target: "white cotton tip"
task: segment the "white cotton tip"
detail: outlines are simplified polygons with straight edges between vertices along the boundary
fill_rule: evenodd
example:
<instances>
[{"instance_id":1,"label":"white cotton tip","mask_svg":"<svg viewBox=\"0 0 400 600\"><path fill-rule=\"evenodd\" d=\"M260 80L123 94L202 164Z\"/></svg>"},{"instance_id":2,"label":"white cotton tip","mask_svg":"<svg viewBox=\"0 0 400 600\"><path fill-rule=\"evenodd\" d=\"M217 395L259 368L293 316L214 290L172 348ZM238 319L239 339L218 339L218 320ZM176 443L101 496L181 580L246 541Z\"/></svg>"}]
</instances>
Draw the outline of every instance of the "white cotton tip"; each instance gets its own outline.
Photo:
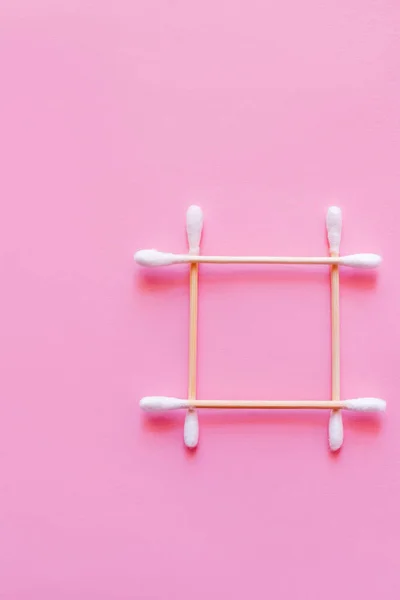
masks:
<instances>
[{"instance_id":1,"label":"white cotton tip","mask_svg":"<svg viewBox=\"0 0 400 600\"><path fill-rule=\"evenodd\" d=\"M173 264L176 262L178 262L177 255L170 253L166 253L158 251L154 249L147 249L145 250L140 250L135 253L134 258L135 262L142 266L165 266Z\"/></svg>"},{"instance_id":2,"label":"white cotton tip","mask_svg":"<svg viewBox=\"0 0 400 600\"><path fill-rule=\"evenodd\" d=\"M329 446L332 451L337 451L342 447L344 435L343 426L342 413L338 410L332 410L330 414L329 427Z\"/></svg>"},{"instance_id":3,"label":"white cotton tip","mask_svg":"<svg viewBox=\"0 0 400 600\"><path fill-rule=\"evenodd\" d=\"M199 437L199 428L198 415L196 410L188 410L186 414L184 425L184 442L186 446L191 449L195 448L197 446Z\"/></svg>"},{"instance_id":4,"label":"white cotton tip","mask_svg":"<svg viewBox=\"0 0 400 600\"><path fill-rule=\"evenodd\" d=\"M350 410L365 411L385 411L386 407L386 403L384 400L377 398L359 398L344 401L345 408Z\"/></svg>"},{"instance_id":5,"label":"white cotton tip","mask_svg":"<svg viewBox=\"0 0 400 600\"><path fill-rule=\"evenodd\" d=\"M189 249L191 254L199 254L200 242L202 233L203 225L203 214L202 210L199 206L195 205L191 205L187 210L186 219L186 227L188 239Z\"/></svg>"},{"instance_id":6,"label":"white cotton tip","mask_svg":"<svg viewBox=\"0 0 400 600\"><path fill-rule=\"evenodd\" d=\"M342 222L342 213L340 208L335 206L331 206L327 211L326 220L326 224L328 239L330 250L332 252L338 253L340 245L341 238Z\"/></svg>"},{"instance_id":7,"label":"white cotton tip","mask_svg":"<svg viewBox=\"0 0 400 600\"><path fill-rule=\"evenodd\" d=\"M148 411L157 411L174 410L188 407L188 401L171 397L157 396L153 396L151 397L143 397L140 401L140 406L143 410Z\"/></svg>"},{"instance_id":8,"label":"white cotton tip","mask_svg":"<svg viewBox=\"0 0 400 600\"><path fill-rule=\"evenodd\" d=\"M339 264L346 266L358 268L376 268L381 264L382 260L380 255L369 253L364 253L362 254L355 254L341 257Z\"/></svg>"}]
</instances>

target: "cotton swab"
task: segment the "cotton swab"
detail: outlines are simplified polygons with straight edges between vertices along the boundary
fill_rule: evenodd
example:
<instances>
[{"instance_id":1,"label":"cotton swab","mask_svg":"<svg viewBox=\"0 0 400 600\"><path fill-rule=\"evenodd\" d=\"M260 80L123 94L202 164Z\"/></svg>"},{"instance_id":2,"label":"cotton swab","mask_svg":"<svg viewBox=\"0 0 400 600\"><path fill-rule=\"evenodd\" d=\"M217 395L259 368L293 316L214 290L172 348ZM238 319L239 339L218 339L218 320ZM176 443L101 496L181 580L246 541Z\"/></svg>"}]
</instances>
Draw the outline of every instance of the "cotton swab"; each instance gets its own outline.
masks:
<instances>
[{"instance_id":1,"label":"cotton swab","mask_svg":"<svg viewBox=\"0 0 400 600\"><path fill-rule=\"evenodd\" d=\"M204 263L227 264L282 264L305 265L335 265L359 268L374 268L379 266L381 262L381 258L379 255L370 253L356 254L346 256L316 257L291 257L249 256L204 256L188 254L176 254L158 251L154 249L142 250L135 252L134 259L139 265L149 267L157 267L185 263Z\"/></svg>"},{"instance_id":2,"label":"cotton swab","mask_svg":"<svg viewBox=\"0 0 400 600\"><path fill-rule=\"evenodd\" d=\"M336 401L340 400L340 331L339 308L339 267L333 264L331 267L331 376L332 400ZM337 207L333 206L328 209L326 217L326 224L330 253L331 257L338 257L341 239L342 221L341 209ZM329 446L332 451L337 451L342 447L344 435L342 416L340 410L332 410L330 415L328 433Z\"/></svg>"},{"instance_id":3,"label":"cotton swab","mask_svg":"<svg viewBox=\"0 0 400 600\"><path fill-rule=\"evenodd\" d=\"M190 265L190 309L189 332L189 366L188 389L188 397L190 401L194 401L196 397L197 344L197 326L198 304L198 263L192 262ZM200 243L203 225L203 213L199 206L193 205L187 210L186 221L186 226L189 248L189 254L198 255L200 250ZM184 430L184 443L189 448L194 448L198 445L199 431L198 415L194 407L189 407L185 417Z\"/></svg>"},{"instance_id":4,"label":"cotton swab","mask_svg":"<svg viewBox=\"0 0 400 600\"><path fill-rule=\"evenodd\" d=\"M210 409L325 409L329 410L334 409L342 409L358 411L384 411L386 408L386 401L376 398L360 398L347 400L321 401L310 400L302 401L280 401L276 400L268 401L246 400L189 400L163 396L154 396L141 398L140 404L141 408L146 411L163 411L181 409L199 408Z\"/></svg>"}]
</instances>

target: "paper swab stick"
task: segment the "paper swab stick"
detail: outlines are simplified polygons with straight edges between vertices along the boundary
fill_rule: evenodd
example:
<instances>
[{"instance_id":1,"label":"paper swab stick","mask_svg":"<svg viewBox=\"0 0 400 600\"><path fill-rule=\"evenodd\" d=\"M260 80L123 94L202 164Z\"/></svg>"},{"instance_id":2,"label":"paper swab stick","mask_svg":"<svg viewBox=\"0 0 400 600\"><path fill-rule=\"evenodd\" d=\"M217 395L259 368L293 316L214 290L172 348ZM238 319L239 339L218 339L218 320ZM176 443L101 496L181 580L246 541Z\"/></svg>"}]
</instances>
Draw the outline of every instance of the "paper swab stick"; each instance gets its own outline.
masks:
<instances>
[{"instance_id":1,"label":"paper swab stick","mask_svg":"<svg viewBox=\"0 0 400 600\"><path fill-rule=\"evenodd\" d=\"M340 400L340 330L339 307L339 267L333 264L331 267L331 387L332 400L336 401ZM342 221L342 216L340 208L333 206L328 209L326 217L326 224L330 253L331 257L338 257L341 239ZM336 451L340 449L343 443L344 436L342 415L340 410L331 410L328 431L329 446L332 451Z\"/></svg>"},{"instance_id":2,"label":"paper swab stick","mask_svg":"<svg viewBox=\"0 0 400 600\"><path fill-rule=\"evenodd\" d=\"M379 255L370 253L356 254L338 257L334 256L328 257L297 257L243 256L205 256L186 254L176 254L158 251L154 249L138 250L134 256L135 261L141 266L156 267L184 263L205 263L228 264L290 264L297 265L302 264L307 265L337 265L358 268L374 268L380 265L382 259Z\"/></svg>"},{"instance_id":3,"label":"paper swab stick","mask_svg":"<svg viewBox=\"0 0 400 600\"><path fill-rule=\"evenodd\" d=\"M189 363L188 386L188 397L191 402L196 399L197 345L198 300L198 263L192 262L190 265L190 306L189 329ZM203 213L199 206L193 205L188 208L186 219L186 227L190 254L198 255L200 251L200 243L203 225ZM198 415L194 408L189 408L186 414L184 426L184 443L189 448L194 448L198 445L199 431Z\"/></svg>"},{"instance_id":4,"label":"paper swab stick","mask_svg":"<svg viewBox=\"0 0 400 600\"><path fill-rule=\"evenodd\" d=\"M268 401L246 400L190 400L161 396L154 396L141 398L140 405L143 410L150 411L158 411L182 409L187 409L192 407L210 409L325 409L329 410L333 409L343 409L359 411L384 411L386 407L386 401L376 398L362 398L340 401L317 401L313 400L299 401L282 401L274 400Z\"/></svg>"}]
</instances>

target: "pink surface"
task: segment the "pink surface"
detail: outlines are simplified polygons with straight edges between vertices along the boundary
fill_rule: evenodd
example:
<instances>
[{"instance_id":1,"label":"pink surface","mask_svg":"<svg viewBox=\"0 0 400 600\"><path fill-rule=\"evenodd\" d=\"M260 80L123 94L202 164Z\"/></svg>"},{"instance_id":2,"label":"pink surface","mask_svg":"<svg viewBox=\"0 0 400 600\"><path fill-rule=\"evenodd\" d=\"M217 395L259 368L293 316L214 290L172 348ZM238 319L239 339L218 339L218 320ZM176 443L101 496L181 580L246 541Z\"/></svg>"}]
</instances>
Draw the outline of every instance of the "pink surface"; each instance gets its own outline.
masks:
<instances>
[{"instance_id":1,"label":"pink surface","mask_svg":"<svg viewBox=\"0 0 400 600\"><path fill-rule=\"evenodd\" d=\"M400 594L400 455L399 348L400 88L400 4L387 0L286 1L80 0L11 1L0 5L0 97L1 165L0 274L1 278L0 407L0 599L9 600L189 599L224 598L331 600L350 598L397 600ZM328 414L201 414L201 442L196 454L185 452L182 440L183 413L151 421L139 412L138 399L145 394L185 395L187 380L188 290L187 267L146 272L133 265L132 252L148 245L176 251L185 250L185 209L194 200L205 210L204 253L327 253L323 216L332 200L340 204L344 215L343 252L376 251L385 258L378 275L348 272L342 276L342 392L345 397L373 395L387 399L389 412L382 418L345 416L345 446L338 457L327 450ZM201 268L199 330L199 397L325 399L330 393L329 284L328 269L238 268Z\"/></svg>"}]
</instances>

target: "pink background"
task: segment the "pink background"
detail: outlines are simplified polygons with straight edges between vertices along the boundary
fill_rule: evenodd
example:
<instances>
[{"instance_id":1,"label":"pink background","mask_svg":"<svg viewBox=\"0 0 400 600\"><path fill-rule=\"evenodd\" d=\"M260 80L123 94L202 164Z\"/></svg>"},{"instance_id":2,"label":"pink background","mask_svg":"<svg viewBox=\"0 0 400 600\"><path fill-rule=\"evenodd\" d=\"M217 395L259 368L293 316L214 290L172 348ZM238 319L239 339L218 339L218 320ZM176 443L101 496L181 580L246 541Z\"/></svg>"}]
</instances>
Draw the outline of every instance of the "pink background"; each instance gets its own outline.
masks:
<instances>
[{"instance_id":1,"label":"pink background","mask_svg":"<svg viewBox=\"0 0 400 600\"><path fill-rule=\"evenodd\" d=\"M399 340L400 98L400 4L389 0L280 0L168 0L4 0L0 6L0 194L2 207L0 225L1 322L0 349L0 600L241 599L398 599L400 594L400 463ZM139 412L138 401L145 394L185 395L187 382L188 278L186 266L148 272L133 265L132 254L139 247L185 250L185 207L197 200L205 214L203 253L326 254L324 214L332 200L342 206L344 218L343 252L381 252L385 260L378 274L342 272L342 396L376 395L387 399L389 409L383 419L345 415L345 446L338 457L327 450L327 414L201 414L201 441L196 454L185 452L182 439L183 413L151 421ZM327 268L201 268L199 328L199 396L205 398L328 399L330 391L329 280Z\"/></svg>"}]
</instances>

